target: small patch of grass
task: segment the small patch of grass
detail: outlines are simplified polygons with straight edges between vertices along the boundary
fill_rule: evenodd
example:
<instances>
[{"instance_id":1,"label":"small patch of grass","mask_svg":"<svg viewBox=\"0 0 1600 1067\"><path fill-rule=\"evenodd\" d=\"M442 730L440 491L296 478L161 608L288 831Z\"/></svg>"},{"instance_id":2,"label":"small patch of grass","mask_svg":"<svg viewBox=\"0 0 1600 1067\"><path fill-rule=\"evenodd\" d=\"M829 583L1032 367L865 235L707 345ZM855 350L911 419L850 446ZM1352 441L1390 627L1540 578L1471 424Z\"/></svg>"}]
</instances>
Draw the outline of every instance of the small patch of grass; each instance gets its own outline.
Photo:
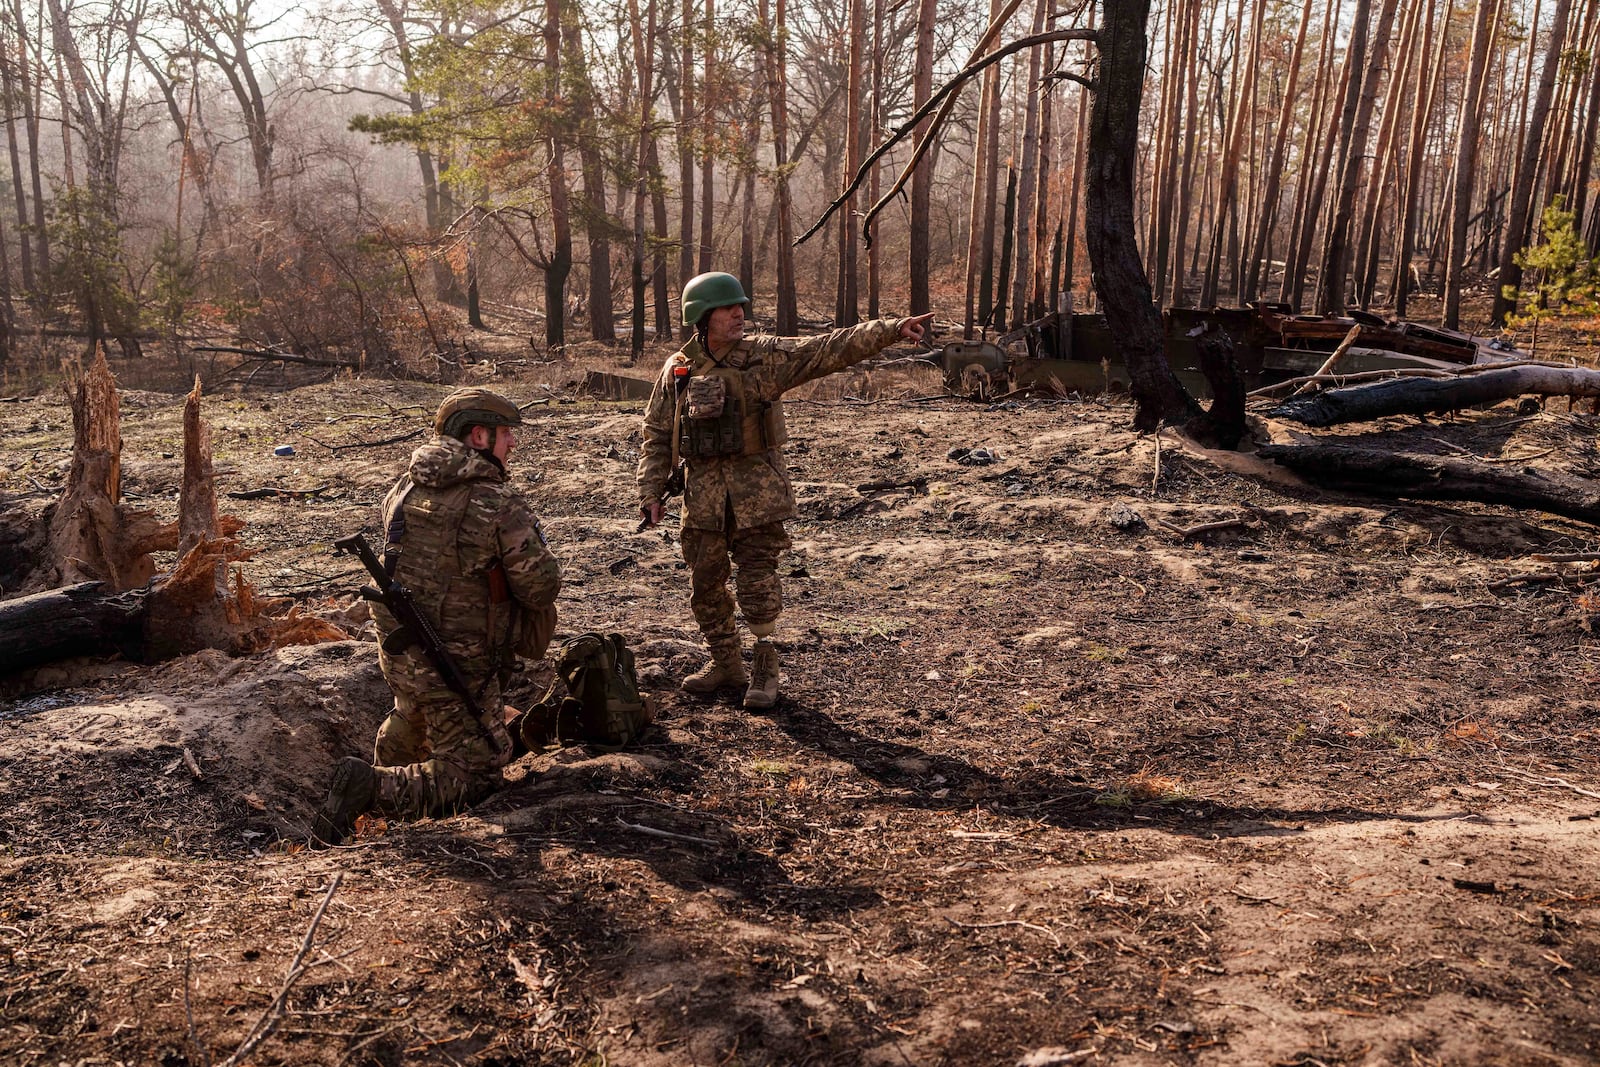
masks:
<instances>
[{"instance_id":1,"label":"small patch of grass","mask_svg":"<svg viewBox=\"0 0 1600 1067\"><path fill-rule=\"evenodd\" d=\"M764 760L754 760L749 765L750 769L756 774L779 778L787 778L793 774L793 768L787 764L778 761Z\"/></svg>"},{"instance_id":2,"label":"small patch of grass","mask_svg":"<svg viewBox=\"0 0 1600 1067\"><path fill-rule=\"evenodd\" d=\"M1164 804L1176 802L1190 796L1189 792L1177 779L1147 771L1140 771L1109 787L1095 797L1094 803L1103 807L1126 808L1138 803L1155 803Z\"/></svg>"},{"instance_id":3,"label":"small patch of grass","mask_svg":"<svg viewBox=\"0 0 1600 1067\"><path fill-rule=\"evenodd\" d=\"M1109 663L1122 663L1129 652L1126 647L1112 649L1113 648L1095 643L1091 643L1084 648L1083 652L1084 656L1094 662Z\"/></svg>"}]
</instances>

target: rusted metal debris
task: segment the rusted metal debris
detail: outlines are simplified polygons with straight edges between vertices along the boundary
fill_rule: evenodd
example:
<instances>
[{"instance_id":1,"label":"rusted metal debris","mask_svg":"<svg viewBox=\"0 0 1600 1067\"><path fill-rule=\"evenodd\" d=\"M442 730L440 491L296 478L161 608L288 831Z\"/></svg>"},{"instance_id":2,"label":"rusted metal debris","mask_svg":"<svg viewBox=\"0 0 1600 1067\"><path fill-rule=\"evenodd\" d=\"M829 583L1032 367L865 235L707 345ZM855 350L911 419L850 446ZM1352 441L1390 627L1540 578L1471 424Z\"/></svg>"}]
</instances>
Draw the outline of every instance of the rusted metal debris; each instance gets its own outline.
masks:
<instances>
[{"instance_id":1,"label":"rusted metal debris","mask_svg":"<svg viewBox=\"0 0 1600 1067\"><path fill-rule=\"evenodd\" d=\"M1167 357L1178 379L1197 396L1208 395L1208 385L1200 372L1194 337L1207 326L1220 329L1234 341L1234 355L1248 390L1314 372L1355 326L1361 326L1360 346L1339 363L1342 371L1353 372L1422 365L1446 367L1521 358L1523 354L1499 341L1352 310L1343 315L1297 315L1285 304L1258 302L1244 308L1167 308L1162 314ZM1099 313L1053 313L992 340L956 341L944 346L940 360L947 390L963 395L989 397L1013 391L1065 394L1126 389L1129 379L1110 328Z\"/></svg>"}]
</instances>

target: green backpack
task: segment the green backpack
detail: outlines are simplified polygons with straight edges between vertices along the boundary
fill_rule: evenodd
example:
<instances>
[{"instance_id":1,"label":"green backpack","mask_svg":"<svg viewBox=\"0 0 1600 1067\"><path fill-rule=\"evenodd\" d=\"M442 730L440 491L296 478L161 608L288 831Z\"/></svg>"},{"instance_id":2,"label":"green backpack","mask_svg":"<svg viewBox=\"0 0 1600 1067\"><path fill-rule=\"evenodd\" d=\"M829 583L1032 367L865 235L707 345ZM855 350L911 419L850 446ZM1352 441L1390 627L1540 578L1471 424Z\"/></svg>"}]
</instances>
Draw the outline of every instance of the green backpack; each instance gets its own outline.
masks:
<instances>
[{"instance_id":1,"label":"green backpack","mask_svg":"<svg viewBox=\"0 0 1600 1067\"><path fill-rule=\"evenodd\" d=\"M554 740L562 744L585 744L608 750L620 749L638 736L654 718L654 703L640 692L633 652L627 648L622 635L588 632L566 641L554 659L555 672L567 687L568 696L555 706L548 696L525 717L522 727L523 740L532 751Z\"/></svg>"}]
</instances>

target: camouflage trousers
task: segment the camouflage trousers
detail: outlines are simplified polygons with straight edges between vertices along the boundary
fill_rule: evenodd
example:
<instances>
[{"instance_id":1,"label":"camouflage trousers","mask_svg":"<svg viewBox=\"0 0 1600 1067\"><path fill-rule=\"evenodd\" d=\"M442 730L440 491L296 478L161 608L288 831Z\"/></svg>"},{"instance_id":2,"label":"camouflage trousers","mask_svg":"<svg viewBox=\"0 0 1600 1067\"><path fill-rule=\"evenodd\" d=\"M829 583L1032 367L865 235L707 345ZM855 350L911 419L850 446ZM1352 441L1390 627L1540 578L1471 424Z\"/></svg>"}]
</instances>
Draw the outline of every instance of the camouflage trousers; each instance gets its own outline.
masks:
<instances>
[{"instance_id":1,"label":"camouflage trousers","mask_svg":"<svg viewBox=\"0 0 1600 1067\"><path fill-rule=\"evenodd\" d=\"M729 578L733 577L738 609L748 625L774 622L782 611L781 581L777 572L778 562L792 544L781 521L743 529L736 528L730 514L722 531L684 527L681 532L682 552L691 574L691 608L702 633L713 648L736 641L735 596L729 596Z\"/></svg>"},{"instance_id":2,"label":"camouflage trousers","mask_svg":"<svg viewBox=\"0 0 1600 1067\"><path fill-rule=\"evenodd\" d=\"M511 757L511 743L503 724L503 709L499 688L492 680L477 699L493 744L475 724L459 698L444 686L432 668L407 656L393 657L380 653L380 664L394 694L394 708L378 729L374 747L374 761L378 782L378 808L386 813L406 817L449 815L471 806L503 785L500 770Z\"/></svg>"}]
</instances>

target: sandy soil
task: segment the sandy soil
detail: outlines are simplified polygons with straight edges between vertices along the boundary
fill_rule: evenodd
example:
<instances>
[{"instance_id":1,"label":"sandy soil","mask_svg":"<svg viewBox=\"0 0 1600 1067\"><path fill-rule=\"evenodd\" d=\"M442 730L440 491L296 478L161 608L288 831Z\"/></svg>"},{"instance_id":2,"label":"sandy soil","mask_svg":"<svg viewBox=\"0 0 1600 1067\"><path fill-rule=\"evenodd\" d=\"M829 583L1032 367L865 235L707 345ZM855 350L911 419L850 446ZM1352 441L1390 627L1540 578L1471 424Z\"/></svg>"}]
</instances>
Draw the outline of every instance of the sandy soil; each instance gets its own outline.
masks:
<instances>
[{"instance_id":1,"label":"sandy soil","mask_svg":"<svg viewBox=\"0 0 1600 1067\"><path fill-rule=\"evenodd\" d=\"M301 844L335 759L365 752L387 701L372 645L347 607L359 576L330 542L365 524L416 440L361 446L418 429L443 387L361 380L209 399L220 491L328 487L305 500L222 501L247 521L253 582L348 622L357 639L233 659L213 651L154 666L82 659L7 678L0 696L0 1060L7 1063L256 1064L1584 1064L1600 1060L1600 869L1593 568L1527 558L1596 547L1582 524L1493 508L1333 497L1243 458L1134 435L1118 403L932 401L933 373L868 371L828 381L790 408L792 474L802 507L785 573L784 698L768 715L678 695L674 683L701 662L675 536L634 532L632 476L641 404L572 401L558 368L530 368L500 385L533 408L513 465L566 569L561 631L618 630L632 641L663 713L644 745L610 756L575 748L521 760L507 789L465 816L407 824L368 823L353 845L318 853ZM1509 409L1381 427L1422 450L1489 455L1593 476L1595 422L1554 410L1519 419ZM36 517L64 473L71 424L64 402L52 395L0 406L0 510ZM125 487L143 505L172 514L178 482L181 398L130 391L124 404ZM997 460L965 466L950 451L978 446ZM925 485L862 493L858 485L920 478Z\"/></svg>"}]
</instances>

